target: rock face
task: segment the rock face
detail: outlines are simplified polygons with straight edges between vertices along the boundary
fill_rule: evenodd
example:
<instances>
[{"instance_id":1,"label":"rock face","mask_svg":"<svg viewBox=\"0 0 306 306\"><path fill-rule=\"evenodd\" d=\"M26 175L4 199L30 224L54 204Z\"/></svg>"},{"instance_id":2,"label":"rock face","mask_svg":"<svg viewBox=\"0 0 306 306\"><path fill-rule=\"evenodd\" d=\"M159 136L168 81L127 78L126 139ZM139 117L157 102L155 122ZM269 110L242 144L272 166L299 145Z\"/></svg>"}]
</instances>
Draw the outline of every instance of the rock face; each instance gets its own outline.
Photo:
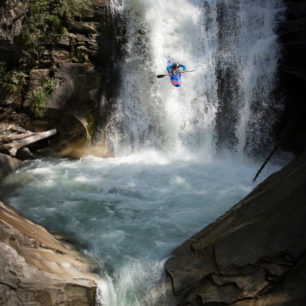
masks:
<instances>
[{"instance_id":1,"label":"rock face","mask_svg":"<svg viewBox=\"0 0 306 306\"><path fill-rule=\"evenodd\" d=\"M306 293L304 286L306 279L306 168L306 153L280 171L272 175L262 183L252 192L223 216L191 238L174 251L173 257L167 261L166 267L173 289L177 305L225 305L305 305Z\"/></svg>"},{"instance_id":2,"label":"rock face","mask_svg":"<svg viewBox=\"0 0 306 306\"><path fill-rule=\"evenodd\" d=\"M91 0L88 9L82 12L82 16L76 16L65 23L65 30L61 37L47 46L39 54L33 67L28 67L26 84L13 93L4 88L0 88L0 120L11 123L16 121L16 116L28 114L27 122L22 126L30 130L42 131L42 125L46 129L56 128L59 132L58 137L53 139L54 149L61 155L73 157L79 157L90 152L103 157L112 155L112 148L106 145L104 129L106 125L113 106L113 100L116 90L116 84L119 83L118 72L115 67L116 53L113 18L109 11L109 0ZM18 0L5 0L0 3L1 28L0 33L0 62L5 62L10 70L18 68L19 59L27 52L18 47L18 36L23 25L27 25L26 15L29 10L26 2ZM99 149L89 150L94 143L99 143ZM46 98L43 103L36 97L41 97L46 94ZM48 92L45 90L47 82L49 87ZM35 119L39 119L40 123L37 125Z\"/></svg>"},{"instance_id":3,"label":"rock face","mask_svg":"<svg viewBox=\"0 0 306 306\"><path fill-rule=\"evenodd\" d=\"M306 84L306 59L305 55L306 49L306 5L305 1L291 0L286 0L285 4L287 8L285 14L285 20L280 24L279 33L280 40L282 47L282 57L279 64L279 90L285 98L285 107L282 124L283 133L284 143L283 148L294 151L297 155L306 150L306 126L305 122L306 110L305 102L306 96L305 88Z\"/></svg>"},{"instance_id":4,"label":"rock face","mask_svg":"<svg viewBox=\"0 0 306 306\"><path fill-rule=\"evenodd\" d=\"M19 35L24 17L27 10L27 5L23 1L17 0L4 0L6 1L1 1L0 8L1 23L0 32L0 56L1 60L18 62L19 57L21 53L21 50L18 50L14 44L14 38Z\"/></svg>"},{"instance_id":5,"label":"rock face","mask_svg":"<svg viewBox=\"0 0 306 306\"><path fill-rule=\"evenodd\" d=\"M102 82L101 73L95 70L91 65L79 63L65 62L58 62L53 72L55 82L54 91L46 100L46 105L45 114L47 118L49 128L54 127L59 131L59 136L56 143L56 151L63 155L73 157L79 157L87 150L83 149L91 145L91 140L96 128L97 122L97 117L100 112L101 82ZM33 69L31 73L27 97L24 102L24 107L31 108L33 94L40 85L41 80L50 74L50 69ZM35 123L28 128L35 129Z\"/></svg>"},{"instance_id":6,"label":"rock face","mask_svg":"<svg viewBox=\"0 0 306 306\"><path fill-rule=\"evenodd\" d=\"M96 280L97 276L90 272L90 267L82 257L66 243L59 241L42 227L33 223L19 214L13 209L0 202L0 267L1 271L0 278L0 305L13 306L35 305L39 306L58 305L95 305Z\"/></svg>"},{"instance_id":7,"label":"rock face","mask_svg":"<svg viewBox=\"0 0 306 306\"><path fill-rule=\"evenodd\" d=\"M48 122L48 128L55 127L59 132L59 136L54 147L60 155L72 157L80 157L87 154L92 143L92 138L97 132L97 125L100 118L100 114L107 113L106 108L100 102L105 86L105 79L104 66L100 67L99 59L101 51L107 43L107 41L101 42L101 32L107 31L106 21L107 19L107 1L103 0L91 0L92 3L88 10L83 13L82 17L82 21L72 21L67 26L68 32L61 37L57 44L45 51L43 58L40 63L40 68L33 69L30 73L30 77L29 84L23 106L26 109L31 109L34 95L41 87L44 79L53 78L54 82L54 90L50 96L46 99L45 118ZM102 148L98 155L107 156L113 154L106 149ZM103 54L109 59L111 54Z\"/></svg>"}]
</instances>

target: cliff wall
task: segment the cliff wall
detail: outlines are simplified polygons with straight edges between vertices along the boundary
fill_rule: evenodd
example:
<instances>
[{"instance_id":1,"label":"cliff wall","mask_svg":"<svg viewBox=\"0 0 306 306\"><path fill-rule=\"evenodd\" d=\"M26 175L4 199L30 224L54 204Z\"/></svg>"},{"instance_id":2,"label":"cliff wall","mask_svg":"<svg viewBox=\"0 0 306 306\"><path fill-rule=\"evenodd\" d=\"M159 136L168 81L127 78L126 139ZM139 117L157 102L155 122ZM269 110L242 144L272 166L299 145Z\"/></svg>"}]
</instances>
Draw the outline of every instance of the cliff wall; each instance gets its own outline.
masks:
<instances>
[{"instance_id":1,"label":"cliff wall","mask_svg":"<svg viewBox=\"0 0 306 306\"><path fill-rule=\"evenodd\" d=\"M77 15L66 19L50 12L50 16L60 22L60 28L55 28L53 35L51 25L45 29L49 32L50 39L43 36L35 27L40 28L40 15L31 12L30 2L16 0L12 1L6 0L0 4L0 17L2 24L0 31L0 61L2 74L0 96L0 121L15 124L32 131L40 131L56 128L59 133L48 143L49 148L54 143L53 149L61 155L75 157L79 157L87 153L91 146L99 143L99 149L94 150L95 155L106 156L112 155L112 148L107 146L103 131L104 125L100 122L106 122L113 106L111 101L115 96L118 79L118 72L114 66L117 54L117 48L114 42L115 21L109 12L108 1L104 0L90 0L88 6ZM35 28L36 32L29 30L31 26Z\"/></svg>"},{"instance_id":2,"label":"cliff wall","mask_svg":"<svg viewBox=\"0 0 306 306\"><path fill-rule=\"evenodd\" d=\"M279 64L279 99L283 99L285 108L279 129L279 132L284 139L282 148L288 150L292 151L297 155L306 150L306 124L304 119L306 115L306 94L305 90L306 82L306 30L306 2L295 0L286 0L285 3L287 8L285 14L285 20L280 24L279 31L280 40L282 47L282 57Z\"/></svg>"}]
</instances>

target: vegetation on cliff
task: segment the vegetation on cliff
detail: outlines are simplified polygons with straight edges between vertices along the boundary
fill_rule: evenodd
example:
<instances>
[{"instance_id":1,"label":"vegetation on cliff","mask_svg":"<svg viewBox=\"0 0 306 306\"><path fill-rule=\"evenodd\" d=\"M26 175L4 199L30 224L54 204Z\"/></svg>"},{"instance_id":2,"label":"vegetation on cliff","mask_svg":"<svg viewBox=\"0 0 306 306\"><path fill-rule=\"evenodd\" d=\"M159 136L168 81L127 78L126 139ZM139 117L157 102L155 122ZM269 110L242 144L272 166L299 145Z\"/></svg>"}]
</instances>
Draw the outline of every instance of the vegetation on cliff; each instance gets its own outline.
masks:
<instances>
[{"instance_id":1,"label":"vegetation on cliff","mask_svg":"<svg viewBox=\"0 0 306 306\"><path fill-rule=\"evenodd\" d=\"M22 28L20 34L16 39L17 44L22 48L27 50L22 60L24 65L35 65L35 61L40 57L42 51L47 47L57 42L61 35L67 31L66 28L67 23L77 16L80 16L82 11L89 7L89 0L55 0L51 1L33 0L29 2L29 5L28 11Z\"/></svg>"},{"instance_id":2,"label":"vegetation on cliff","mask_svg":"<svg viewBox=\"0 0 306 306\"><path fill-rule=\"evenodd\" d=\"M36 0L30 0L20 4L25 7L25 14L20 32L14 39L14 44L22 51L19 60L15 63L0 61L0 89L8 92L12 94L22 95L25 87L27 85L31 69L39 67L42 65L43 52L56 44L59 40L67 31L67 25L76 18L80 18L82 12L86 10L90 4L90 0L54 0L50 1ZM39 89L33 94L32 109L34 115L38 117L42 117L46 106L45 103L47 96L52 93L54 80L51 78L44 79Z\"/></svg>"}]
</instances>

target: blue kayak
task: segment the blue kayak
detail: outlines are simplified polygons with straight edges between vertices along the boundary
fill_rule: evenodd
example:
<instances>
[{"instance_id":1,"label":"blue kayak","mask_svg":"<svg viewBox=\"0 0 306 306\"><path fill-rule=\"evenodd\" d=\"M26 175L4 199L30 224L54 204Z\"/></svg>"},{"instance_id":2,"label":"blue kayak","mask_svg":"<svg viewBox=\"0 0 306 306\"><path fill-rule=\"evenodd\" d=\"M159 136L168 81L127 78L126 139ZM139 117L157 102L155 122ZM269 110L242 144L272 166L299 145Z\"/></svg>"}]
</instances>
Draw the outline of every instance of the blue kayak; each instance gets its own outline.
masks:
<instances>
[{"instance_id":1,"label":"blue kayak","mask_svg":"<svg viewBox=\"0 0 306 306\"><path fill-rule=\"evenodd\" d=\"M178 66L175 73L172 73L170 76L170 80L173 86L177 87L181 87L182 83L181 76L181 71L180 69L186 70L186 66L174 61L171 57L168 57L167 68L168 74L171 70L171 68L174 63L176 63Z\"/></svg>"},{"instance_id":2,"label":"blue kayak","mask_svg":"<svg viewBox=\"0 0 306 306\"><path fill-rule=\"evenodd\" d=\"M176 75L172 74L170 76L170 80L173 86L178 87L180 87L182 85L181 74L182 73L177 73Z\"/></svg>"}]
</instances>

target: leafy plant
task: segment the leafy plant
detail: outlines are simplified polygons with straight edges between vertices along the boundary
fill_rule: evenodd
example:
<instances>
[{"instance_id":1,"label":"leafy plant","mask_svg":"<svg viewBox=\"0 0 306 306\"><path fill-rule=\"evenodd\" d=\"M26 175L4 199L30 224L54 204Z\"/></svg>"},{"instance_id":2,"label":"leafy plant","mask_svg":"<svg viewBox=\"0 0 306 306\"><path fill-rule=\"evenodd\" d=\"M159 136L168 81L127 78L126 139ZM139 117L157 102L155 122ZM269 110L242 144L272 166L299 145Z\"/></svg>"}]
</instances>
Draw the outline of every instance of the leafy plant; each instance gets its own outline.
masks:
<instances>
[{"instance_id":1,"label":"leafy plant","mask_svg":"<svg viewBox=\"0 0 306 306\"><path fill-rule=\"evenodd\" d=\"M26 84L27 74L26 75L23 71L13 70L7 71L6 63L2 62L0 62L0 87L12 93L16 93L18 90L22 88L22 86Z\"/></svg>"},{"instance_id":2,"label":"leafy plant","mask_svg":"<svg viewBox=\"0 0 306 306\"><path fill-rule=\"evenodd\" d=\"M46 80L45 81L42 86L42 87L46 94L51 95L55 88L54 81L54 79L52 78L50 78Z\"/></svg>"},{"instance_id":3,"label":"leafy plant","mask_svg":"<svg viewBox=\"0 0 306 306\"><path fill-rule=\"evenodd\" d=\"M47 46L56 42L62 34L67 32L66 26L75 16L80 16L82 11L89 7L90 0L29 0L27 14L19 36L14 41L22 48L27 51L24 55L23 61L28 66L32 66L35 64L35 60L39 59L40 54Z\"/></svg>"},{"instance_id":4,"label":"leafy plant","mask_svg":"<svg viewBox=\"0 0 306 306\"><path fill-rule=\"evenodd\" d=\"M49 2L53 3L50 5L54 7L53 8L55 14L64 18L68 21L72 20L74 18L72 17L80 16L82 11L86 10L89 6L90 2L89 0L54 0Z\"/></svg>"},{"instance_id":5,"label":"leafy plant","mask_svg":"<svg viewBox=\"0 0 306 306\"><path fill-rule=\"evenodd\" d=\"M40 118L44 117L46 109L46 102L47 96L43 88L41 88L35 92L33 96L32 110L36 116Z\"/></svg>"},{"instance_id":6,"label":"leafy plant","mask_svg":"<svg viewBox=\"0 0 306 306\"><path fill-rule=\"evenodd\" d=\"M55 88L54 83L54 79L50 78L44 80L40 87L35 91L33 95L33 99L31 108L36 117L41 118L45 116L46 108L46 101L49 95L51 95Z\"/></svg>"}]
</instances>

